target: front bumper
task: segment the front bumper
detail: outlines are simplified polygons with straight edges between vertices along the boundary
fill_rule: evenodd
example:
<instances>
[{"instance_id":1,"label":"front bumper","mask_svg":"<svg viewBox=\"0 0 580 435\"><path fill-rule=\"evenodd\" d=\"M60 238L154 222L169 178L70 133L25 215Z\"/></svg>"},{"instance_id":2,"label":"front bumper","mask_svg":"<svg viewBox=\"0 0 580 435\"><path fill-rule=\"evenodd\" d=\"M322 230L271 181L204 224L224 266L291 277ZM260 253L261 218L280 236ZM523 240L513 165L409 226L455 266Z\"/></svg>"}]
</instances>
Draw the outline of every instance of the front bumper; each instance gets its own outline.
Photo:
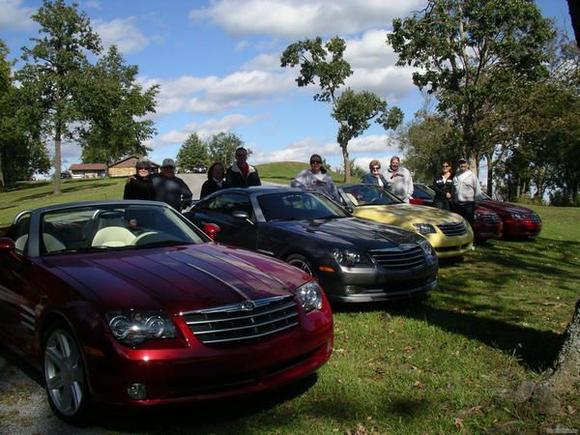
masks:
<instances>
[{"instance_id":1,"label":"front bumper","mask_svg":"<svg viewBox=\"0 0 580 435\"><path fill-rule=\"evenodd\" d=\"M200 343L191 332L185 323L175 322L186 340L182 348L154 349L131 349L112 340L104 350L104 356L86 354L87 374L92 395L96 401L110 406L124 408L141 408L160 405L183 403L224 398L270 390L304 377L315 371L328 360L332 352L333 340L332 317L327 302L322 311L300 316L303 323L294 328L258 341L225 346L211 346ZM147 395L143 400L130 399L126 388L134 383L145 384Z\"/></svg>"},{"instance_id":2,"label":"front bumper","mask_svg":"<svg viewBox=\"0 0 580 435\"><path fill-rule=\"evenodd\" d=\"M524 238L531 237L536 237L541 231L542 227L542 223L534 222L530 220L521 220L506 219L504 222L504 237L520 237Z\"/></svg>"},{"instance_id":3,"label":"front bumper","mask_svg":"<svg viewBox=\"0 0 580 435\"><path fill-rule=\"evenodd\" d=\"M327 297L334 302L368 302L389 300L413 297L434 289L437 285L437 277L438 265L436 261L423 267L402 271L393 271L381 267L363 268L353 268L341 267L334 272L318 272L319 279L322 286L326 291Z\"/></svg>"},{"instance_id":4,"label":"front bumper","mask_svg":"<svg viewBox=\"0 0 580 435\"><path fill-rule=\"evenodd\" d=\"M464 255L473 249L473 241L474 237L471 228L468 228L465 234L454 236L447 236L444 234L437 228L437 233L433 233L421 236L427 239L437 253L438 258L442 259L462 256Z\"/></svg>"}]
</instances>

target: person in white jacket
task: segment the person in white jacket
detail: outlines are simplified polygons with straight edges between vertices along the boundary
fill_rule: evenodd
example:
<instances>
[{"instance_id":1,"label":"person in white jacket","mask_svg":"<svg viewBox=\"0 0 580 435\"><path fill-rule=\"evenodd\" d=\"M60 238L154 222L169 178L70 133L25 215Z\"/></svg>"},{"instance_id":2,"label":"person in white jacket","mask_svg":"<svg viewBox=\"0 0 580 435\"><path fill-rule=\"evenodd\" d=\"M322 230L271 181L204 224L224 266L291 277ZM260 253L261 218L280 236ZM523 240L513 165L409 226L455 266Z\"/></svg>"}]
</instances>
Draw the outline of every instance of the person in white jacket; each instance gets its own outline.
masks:
<instances>
[{"instance_id":1,"label":"person in white jacket","mask_svg":"<svg viewBox=\"0 0 580 435\"><path fill-rule=\"evenodd\" d=\"M470 170L466 159L458 159L458 171L453 179L455 196L454 199L454 211L464 217L469 222L472 227L474 226L475 212L475 201L481 200L483 198L479 182L476 175Z\"/></svg>"},{"instance_id":2,"label":"person in white jacket","mask_svg":"<svg viewBox=\"0 0 580 435\"><path fill-rule=\"evenodd\" d=\"M291 187L295 187L310 191L317 191L324 194L331 199L340 202L340 196L336 187L332 179L328 174L326 170L323 166L321 157L317 154L313 154L310 158L310 169L306 169L300 172L291 183Z\"/></svg>"},{"instance_id":3,"label":"person in white jacket","mask_svg":"<svg viewBox=\"0 0 580 435\"><path fill-rule=\"evenodd\" d=\"M405 168L401 166L399 156L393 156L390 161L390 165L385 174L385 179L387 180L388 186L390 191L399 197L404 201L408 203L413 194L414 188L411 173Z\"/></svg>"}]
</instances>

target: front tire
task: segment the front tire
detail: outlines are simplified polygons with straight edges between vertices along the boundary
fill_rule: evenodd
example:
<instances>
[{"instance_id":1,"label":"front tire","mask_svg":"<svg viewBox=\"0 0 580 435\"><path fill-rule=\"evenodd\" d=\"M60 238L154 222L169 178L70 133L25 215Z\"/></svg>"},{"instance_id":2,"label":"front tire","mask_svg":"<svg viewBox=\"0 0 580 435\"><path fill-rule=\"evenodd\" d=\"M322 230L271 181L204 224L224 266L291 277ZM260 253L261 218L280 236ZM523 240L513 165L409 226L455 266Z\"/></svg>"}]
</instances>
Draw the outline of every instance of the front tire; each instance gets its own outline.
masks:
<instances>
[{"instance_id":1,"label":"front tire","mask_svg":"<svg viewBox=\"0 0 580 435\"><path fill-rule=\"evenodd\" d=\"M50 406L55 414L64 421L71 424L79 425L88 422L89 397L82 355L79 347L71 331L64 325L60 323L52 327L46 335L43 344L43 371L46 390Z\"/></svg>"},{"instance_id":2,"label":"front tire","mask_svg":"<svg viewBox=\"0 0 580 435\"><path fill-rule=\"evenodd\" d=\"M286 262L302 270L312 276L316 276L314 268L311 262L307 258L302 255L298 254L293 254L286 258Z\"/></svg>"}]
</instances>

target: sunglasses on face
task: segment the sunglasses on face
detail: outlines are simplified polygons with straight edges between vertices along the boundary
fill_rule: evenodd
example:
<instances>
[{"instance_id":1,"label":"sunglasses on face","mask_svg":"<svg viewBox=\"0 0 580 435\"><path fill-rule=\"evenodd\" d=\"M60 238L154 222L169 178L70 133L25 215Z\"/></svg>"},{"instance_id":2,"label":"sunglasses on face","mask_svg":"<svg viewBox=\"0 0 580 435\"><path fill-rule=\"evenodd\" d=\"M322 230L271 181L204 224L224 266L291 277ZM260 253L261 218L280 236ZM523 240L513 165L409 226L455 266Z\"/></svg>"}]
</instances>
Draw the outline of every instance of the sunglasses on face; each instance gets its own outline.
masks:
<instances>
[{"instance_id":1,"label":"sunglasses on face","mask_svg":"<svg viewBox=\"0 0 580 435\"><path fill-rule=\"evenodd\" d=\"M371 170L379 170L380 168L380 166L375 166L371 167Z\"/></svg>"},{"instance_id":2,"label":"sunglasses on face","mask_svg":"<svg viewBox=\"0 0 580 435\"><path fill-rule=\"evenodd\" d=\"M313 164L320 164L323 162L316 160L314 160L310 162L311 166Z\"/></svg>"},{"instance_id":3,"label":"sunglasses on face","mask_svg":"<svg viewBox=\"0 0 580 435\"><path fill-rule=\"evenodd\" d=\"M450 165L444 164L443 163L442 167L450 167Z\"/></svg>"}]
</instances>

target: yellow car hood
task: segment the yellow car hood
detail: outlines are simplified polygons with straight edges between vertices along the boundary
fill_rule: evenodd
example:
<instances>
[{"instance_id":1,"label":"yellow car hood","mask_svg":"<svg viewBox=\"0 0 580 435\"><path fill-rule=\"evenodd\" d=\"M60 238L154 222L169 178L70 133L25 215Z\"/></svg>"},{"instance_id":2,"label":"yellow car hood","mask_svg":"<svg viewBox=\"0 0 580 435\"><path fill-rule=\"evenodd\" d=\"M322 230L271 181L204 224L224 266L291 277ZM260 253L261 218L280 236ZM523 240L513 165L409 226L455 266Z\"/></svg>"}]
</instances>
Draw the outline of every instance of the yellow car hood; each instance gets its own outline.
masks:
<instances>
[{"instance_id":1,"label":"yellow car hood","mask_svg":"<svg viewBox=\"0 0 580 435\"><path fill-rule=\"evenodd\" d=\"M464 220L460 215L444 210L432 207L406 204L394 204L392 205L371 205L356 207L353 212L355 216L398 226L408 226L417 223L426 223L434 225L456 222L463 222Z\"/></svg>"}]
</instances>

